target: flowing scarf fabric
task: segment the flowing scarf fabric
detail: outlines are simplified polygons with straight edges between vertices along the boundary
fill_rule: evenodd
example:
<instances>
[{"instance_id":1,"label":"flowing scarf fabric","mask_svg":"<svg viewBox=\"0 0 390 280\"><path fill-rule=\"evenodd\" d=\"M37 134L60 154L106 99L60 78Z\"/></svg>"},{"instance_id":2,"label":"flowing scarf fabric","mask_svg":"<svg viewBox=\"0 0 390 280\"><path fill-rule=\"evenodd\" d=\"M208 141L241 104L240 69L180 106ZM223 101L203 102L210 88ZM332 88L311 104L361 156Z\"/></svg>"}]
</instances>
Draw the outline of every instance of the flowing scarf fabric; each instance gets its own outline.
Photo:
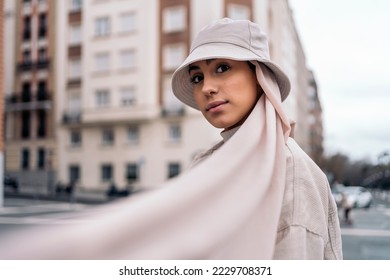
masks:
<instances>
[{"instance_id":1,"label":"flowing scarf fabric","mask_svg":"<svg viewBox=\"0 0 390 280\"><path fill-rule=\"evenodd\" d=\"M278 87L272 74L266 67L255 63L257 78L265 93L261 97L250 115L234 136L210 157L192 169L152 191L100 207L85 214L82 223L72 223L71 219L67 225L54 225L20 232L0 241L0 259L195 259L272 259L284 191L286 170L285 143L290 131L289 121L283 111Z\"/></svg>"}]
</instances>

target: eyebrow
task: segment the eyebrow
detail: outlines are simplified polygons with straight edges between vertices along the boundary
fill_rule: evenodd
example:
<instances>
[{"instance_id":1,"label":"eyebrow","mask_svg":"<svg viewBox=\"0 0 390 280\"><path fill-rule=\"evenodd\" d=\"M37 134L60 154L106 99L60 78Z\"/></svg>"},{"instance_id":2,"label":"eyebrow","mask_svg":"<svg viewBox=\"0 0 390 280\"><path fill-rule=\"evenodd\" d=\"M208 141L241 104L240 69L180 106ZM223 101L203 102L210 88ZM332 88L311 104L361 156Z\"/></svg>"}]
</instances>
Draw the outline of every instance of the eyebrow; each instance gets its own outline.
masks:
<instances>
[{"instance_id":1,"label":"eyebrow","mask_svg":"<svg viewBox=\"0 0 390 280\"><path fill-rule=\"evenodd\" d=\"M190 65L188 69L188 73L190 73L192 71L200 69L200 67L195 65ZM216 59L207 59L205 60L207 65L208 65L213 61Z\"/></svg>"}]
</instances>

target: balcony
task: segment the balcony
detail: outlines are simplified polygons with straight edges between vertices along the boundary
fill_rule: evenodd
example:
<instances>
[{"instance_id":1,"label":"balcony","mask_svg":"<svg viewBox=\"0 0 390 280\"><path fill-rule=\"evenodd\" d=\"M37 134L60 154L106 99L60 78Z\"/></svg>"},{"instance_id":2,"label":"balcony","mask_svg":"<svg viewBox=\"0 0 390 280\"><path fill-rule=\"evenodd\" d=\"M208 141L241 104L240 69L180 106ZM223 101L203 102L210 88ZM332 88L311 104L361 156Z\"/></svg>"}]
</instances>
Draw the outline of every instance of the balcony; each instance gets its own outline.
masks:
<instances>
[{"instance_id":1,"label":"balcony","mask_svg":"<svg viewBox=\"0 0 390 280\"><path fill-rule=\"evenodd\" d=\"M23 96L23 93L14 93L6 97L5 101L6 101L5 111L8 112L24 111L39 110L51 110L52 108L51 94L46 91L42 91L37 93L34 95L27 95Z\"/></svg>"},{"instance_id":2,"label":"balcony","mask_svg":"<svg viewBox=\"0 0 390 280\"><path fill-rule=\"evenodd\" d=\"M185 115L185 110L183 106L172 107L164 106L161 110L161 116L164 117L180 117Z\"/></svg>"},{"instance_id":3,"label":"balcony","mask_svg":"<svg viewBox=\"0 0 390 280\"><path fill-rule=\"evenodd\" d=\"M34 64L30 61L24 61L26 62L19 63L17 67L18 71L22 71L22 72L26 71L30 71L34 68Z\"/></svg>"},{"instance_id":4,"label":"balcony","mask_svg":"<svg viewBox=\"0 0 390 280\"><path fill-rule=\"evenodd\" d=\"M81 22L82 20L82 11L81 7L74 7L69 11L68 18L68 22L71 23Z\"/></svg>"},{"instance_id":5,"label":"balcony","mask_svg":"<svg viewBox=\"0 0 390 280\"><path fill-rule=\"evenodd\" d=\"M82 85L82 81L81 77L72 77L68 79L67 84L67 88L80 88Z\"/></svg>"},{"instance_id":6,"label":"balcony","mask_svg":"<svg viewBox=\"0 0 390 280\"><path fill-rule=\"evenodd\" d=\"M82 119L82 113L80 112L64 112L62 118L62 123L65 124L77 124L81 123Z\"/></svg>"},{"instance_id":7,"label":"balcony","mask_svg":"<svg viewBox=\"0 0 390 280\"><path fill-rule=\"evenodd\" d=\"M36 69L45 69L49 68L50 64L49 60L45 59L41 60L38 60L36 63Z\"/></svg>"},{"instance_id":8,"label":"balcony","mask_svg":"<svg viewBox=\"0 0 390 280\"><path fill-rule=\"evenodd\" d=\"M83 124L97 124L115 122L130 122L128 121L139 122L148 121L159 117L160 110L157 105L148 105L144 104L146 105L141 105L121 107L90 108L83 110Z\"/></svg>"},{"instance_id":9,"label":"balcony","mask_svg":"<svg viewBox=\"0 0 390 280\"><path fill-rule=\"evenodd\" d=\"M50 65L50 61L47 59L43 60L41 60L34 62L30 61L24 62L19 63L17 67L18 71L22 72L35 70L48 69Z\"/></svg>"}]
</instances>

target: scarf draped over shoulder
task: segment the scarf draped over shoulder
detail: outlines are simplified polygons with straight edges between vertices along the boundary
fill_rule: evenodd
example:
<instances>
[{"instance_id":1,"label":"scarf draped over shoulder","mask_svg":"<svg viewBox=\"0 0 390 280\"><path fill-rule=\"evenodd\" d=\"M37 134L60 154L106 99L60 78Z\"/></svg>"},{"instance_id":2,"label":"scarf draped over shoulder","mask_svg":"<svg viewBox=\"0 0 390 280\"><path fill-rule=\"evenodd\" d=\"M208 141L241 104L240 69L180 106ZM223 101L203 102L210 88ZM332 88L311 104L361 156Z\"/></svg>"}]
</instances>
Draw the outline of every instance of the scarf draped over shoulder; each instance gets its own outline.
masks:
<instances>
[{"instance_id":1,"label":"scarf draped over shoulder","mask_svg":"<svg viewBox=\"0 0 390 280\"><path fill-rule=\"evenodd\" d=\"M285 145L291 129L289 121L282 108L279 90L273 75L267 67L255 63L258 81L265 93L261 97L247 119L233 136L222 146L200 164L163 184L157 189L117 201L86 212L76 221L69 220L67 224L51 225L19 231L0 239L0 259L272 259L273 255L285 184L286 168Z\"/></svg>"}]
</instances>

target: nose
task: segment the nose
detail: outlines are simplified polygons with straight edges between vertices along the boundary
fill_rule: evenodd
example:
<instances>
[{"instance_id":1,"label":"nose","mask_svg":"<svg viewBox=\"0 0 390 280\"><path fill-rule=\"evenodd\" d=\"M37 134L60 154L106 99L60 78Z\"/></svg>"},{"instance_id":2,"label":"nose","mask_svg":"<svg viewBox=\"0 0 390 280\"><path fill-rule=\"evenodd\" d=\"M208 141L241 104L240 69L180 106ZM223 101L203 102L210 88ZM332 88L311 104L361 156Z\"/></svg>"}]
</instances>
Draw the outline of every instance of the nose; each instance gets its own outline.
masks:
<instances>
[{"instance_id":1,"label":"nose","mask_svg":"<svg viewBox=\"0 0 390 280\"><path fill-rule=\"evenodd\" d=\"M218 91L218 85L216 79L213 78L209 76L204 76L202 90L203 94L210 96L217 93Z\"/></svg>"}]
</instances>

